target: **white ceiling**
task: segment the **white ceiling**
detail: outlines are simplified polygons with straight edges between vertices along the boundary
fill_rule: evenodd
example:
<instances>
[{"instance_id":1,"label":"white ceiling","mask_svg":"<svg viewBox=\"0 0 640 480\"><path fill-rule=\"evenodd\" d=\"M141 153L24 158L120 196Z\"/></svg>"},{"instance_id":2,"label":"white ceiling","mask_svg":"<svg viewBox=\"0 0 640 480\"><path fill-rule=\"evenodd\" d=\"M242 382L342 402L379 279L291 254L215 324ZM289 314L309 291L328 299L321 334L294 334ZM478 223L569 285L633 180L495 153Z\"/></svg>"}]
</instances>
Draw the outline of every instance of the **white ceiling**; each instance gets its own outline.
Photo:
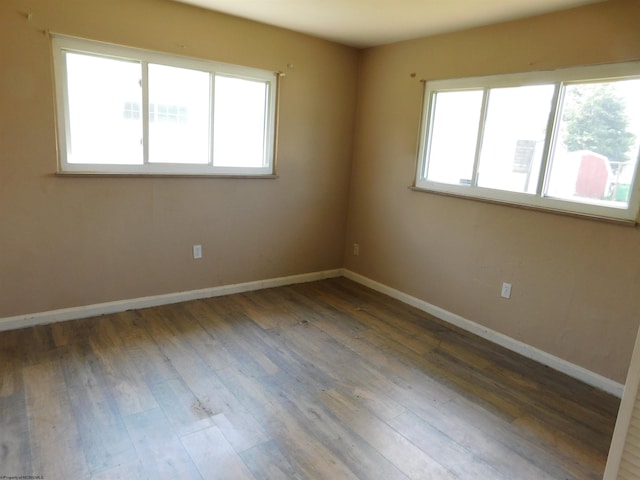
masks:
<instances>
[{"instance_id":1,"label":"white ceiling","mask_svg":"<svg viewBox=\"0 0 640 480\"><path fill-rule=\"evenodd\" d=\"M515 19L596 2L601 0L176 0L181 2L301 32L356 47L369 47L393 42Z\"/></svg>"}]
</instances>

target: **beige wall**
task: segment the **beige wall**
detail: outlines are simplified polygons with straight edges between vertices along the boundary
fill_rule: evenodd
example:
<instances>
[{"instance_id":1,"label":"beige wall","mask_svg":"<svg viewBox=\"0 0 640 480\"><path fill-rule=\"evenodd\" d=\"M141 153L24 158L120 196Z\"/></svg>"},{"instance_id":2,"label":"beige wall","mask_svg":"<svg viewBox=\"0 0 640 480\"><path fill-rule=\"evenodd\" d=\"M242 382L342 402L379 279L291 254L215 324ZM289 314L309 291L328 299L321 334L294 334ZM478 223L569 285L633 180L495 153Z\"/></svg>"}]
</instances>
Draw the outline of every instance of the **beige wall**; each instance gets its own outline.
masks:
<instances>
[{"instance_id":1,"label":"beige wall","mask_svg":"<svg viewBox=\"0 0 640 480\"><path fill-rule=\"evenodd\" d=\"M352 149L357 50L275 28L162 0L1 0L0 5L0 317L223 285L342 267L349 174ZM253 180L166 178L55 178L56 158L53 90L49 39L44 30L87 38L286 72L282 88L280 145L277 180ZM191 246L202 243L204 259L192 261Z\"/></svg>"},{"instance_id":2,"label":"beige wall","mask_svg":"<svg viewBox=\"0 0 640 480\"><path fill-rule=\"evenodd\" d=\"M345 267L617 381L623 383L640 318L640 232L633 228L408 190L413 181L421 92L420 80L484 75L640 59L640 3L636 1L610 1L569 11L367 50L361 55L354 159L347 238L345 244ZM512 299L499 298L502 281L513 283ZM360 242L360 257L351 256L352 243Z\"/></svg>"}]
</instances>

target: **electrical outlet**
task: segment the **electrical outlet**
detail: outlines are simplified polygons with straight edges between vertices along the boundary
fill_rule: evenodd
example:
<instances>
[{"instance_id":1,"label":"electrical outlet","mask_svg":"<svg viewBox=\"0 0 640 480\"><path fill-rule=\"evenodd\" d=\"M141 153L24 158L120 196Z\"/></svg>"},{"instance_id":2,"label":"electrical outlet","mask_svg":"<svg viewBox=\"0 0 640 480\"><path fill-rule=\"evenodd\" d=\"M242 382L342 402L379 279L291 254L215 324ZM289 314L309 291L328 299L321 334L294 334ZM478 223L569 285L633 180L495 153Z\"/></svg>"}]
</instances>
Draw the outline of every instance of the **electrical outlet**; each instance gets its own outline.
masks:
<instances>
[{"instance_id":1,"label":"electrical outlet","mask_svg":"<svg viewBox=\"0 0 640 480\"><path fill-rule=\"evenodd\" d=\"M359 245L358 243L354 243L353 246L353 254L354 256L358 256L359 254Z\"/></svg>"},{"instance_id":2,"label":"electrical outlet","mask_svg":"<svg viewBox=\"0 0 640 480\"><path fill-rule=\"evenodd\" d=\"M512 285L509 283L504 282L506 283L503 283L501 293L501 297L508 299L511 297L511 293Z\"/></svg>"},{"instance_id":3,"label":"electrical outlet","mask_svg":"<svg viewBox=\"0 0 640 480\"><path fill-rule=\"evenodd\" d=\"M193 257L194 259L198 259L202 258L202 246L200 245L193 245Z\"/></svg>"}]
</instances>

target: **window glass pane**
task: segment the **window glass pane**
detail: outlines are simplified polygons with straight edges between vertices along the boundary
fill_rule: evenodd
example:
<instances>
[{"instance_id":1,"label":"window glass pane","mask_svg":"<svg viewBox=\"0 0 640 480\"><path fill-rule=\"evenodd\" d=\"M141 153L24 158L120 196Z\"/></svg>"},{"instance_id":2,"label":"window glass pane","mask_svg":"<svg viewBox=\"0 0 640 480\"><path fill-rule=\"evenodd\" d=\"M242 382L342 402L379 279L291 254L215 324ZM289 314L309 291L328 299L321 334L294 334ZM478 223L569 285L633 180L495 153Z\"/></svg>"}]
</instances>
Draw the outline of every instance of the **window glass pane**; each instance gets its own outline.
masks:
<instances>
[{"instance_id":1,"label":"window glass pane","mask_svg":"<svg viewBox=\"0 0 640 480\"><path fill-rule=\"evenodd\" d=\"M565 88L561 119L545 195L578 202L626 208L629 203L631 188L639 153L640 137L640 79L608 82L573 84Z\"/></svg>"},{"instance_id":2,"label":"window glass pane","mask_svg":"<svg viewBox=\"0 0 640 480\"><path fill-rule=\"evenodd\" d=\"M210 85L210 74L206 72L154 64L148 64L149 102L149 163L174 163L205 164L209 163Z\"/></svg>"},{"instance_id":3,"label":"window glass pane","mask_svg":"<svg viewBox=\"0 0 640 480\"><path fill-rule=\"evenodd\" d=\"M483 94L482 89L473 91L439 92L432 96L432 108L431 135L428 147L428 158L426 179L432 181L451 184L469 185L471 181L477 141L478 126L481 110Z\"/></svg>"},{"instance_id":4,"label":"window glass pane","mask_svg":"<svg viewBox=\"0 0 640 480\"><path fill-rule=\"evenodd\" d=\"M267 109L268 88L266 82L217 75L215 79L214 118L214 165L229 167L263 167L265 163L265 146L266 134L265 130Z\"/></svg>"},{"instance_id":5,"label":"window glass pane","mask_svg":"<svg viewBox=\"0 0 640 480\"><path fill-rule=\"evenodd\" d=\"M142 121L139 113L142 100L140 84L141 67L139 63L95 56L72 53L66 53L69 127L67 151L67 162L73 164L81 163L114 165L119 164L143 164L142 140Z\"/></svg>"},{"instance_id":6,"label":"window glass pane","mask_svg":"<svg viewBox=\"0 0 640 480\"><path fill-rule=\"evenodd\" d=\"M554 85L540 85L508 88L495 88L490 91L479 165L478 186L489 188L535 194L539 175L546 133L554 90Z\"/></svg>"}]
</instances>

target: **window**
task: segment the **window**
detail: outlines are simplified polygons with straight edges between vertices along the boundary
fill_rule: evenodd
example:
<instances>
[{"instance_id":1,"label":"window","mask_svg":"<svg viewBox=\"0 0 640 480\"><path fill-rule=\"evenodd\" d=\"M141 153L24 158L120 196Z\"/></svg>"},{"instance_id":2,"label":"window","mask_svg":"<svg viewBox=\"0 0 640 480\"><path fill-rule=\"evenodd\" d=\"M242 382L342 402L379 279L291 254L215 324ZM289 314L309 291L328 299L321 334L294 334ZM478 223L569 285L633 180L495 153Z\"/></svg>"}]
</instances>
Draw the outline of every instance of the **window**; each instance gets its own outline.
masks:
<instances>
[{"instance_id":1,"label":"window","mask_svg":"<svg viewBox=\"0 0 640 480\"><path fill-rule=\"evenodd\" d=\"M270 175L274 173L275 102L277 74L267 71L164 54L55 35L52 39L58 110L59 171L68 173L215 175Z\"/></svg>"},{"instance_id":2,"label":"window","mask_svg":"<svg viewBox=\"0 0 640 480\"><path fill-rule=\"evenodd\" d=\"M419 189L600 217L636 221L640 201L637 174L640 151L640 63L632 63L544 72L427 82L418 165L415 186Z\"/></svg>"}]
</instances>

